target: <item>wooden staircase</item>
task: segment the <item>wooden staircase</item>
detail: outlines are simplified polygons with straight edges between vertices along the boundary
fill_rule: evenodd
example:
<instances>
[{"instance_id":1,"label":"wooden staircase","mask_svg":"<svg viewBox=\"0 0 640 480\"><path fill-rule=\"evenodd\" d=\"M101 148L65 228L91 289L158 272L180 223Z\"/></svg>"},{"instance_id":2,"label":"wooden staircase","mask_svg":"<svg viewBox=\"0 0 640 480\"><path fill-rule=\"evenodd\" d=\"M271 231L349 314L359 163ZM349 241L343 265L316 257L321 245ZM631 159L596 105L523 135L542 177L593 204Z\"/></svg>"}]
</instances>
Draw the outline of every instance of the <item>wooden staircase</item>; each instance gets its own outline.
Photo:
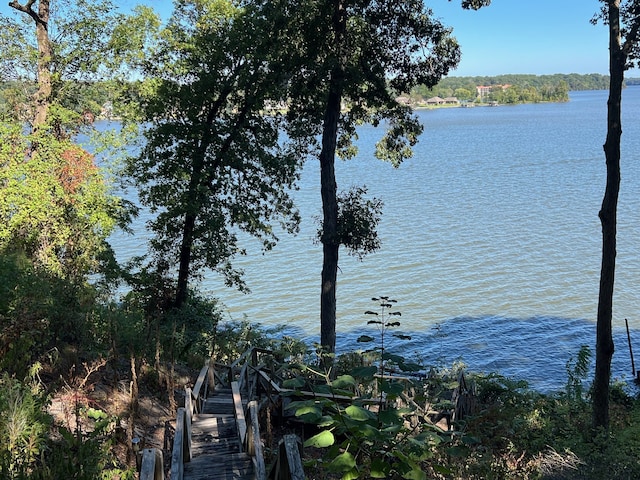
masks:
<instances>
[{"instance_id":1,"label":"wooden staircase","mask_svg":"<svg viewBox=\"0 0 640 480\"><path fill-rule=\"evenodd\" d=\"M258 385L261 378L258 354L273 354L267 350L254 348L249 350L231 365L209 364L202 368L193 389L185 388L185 406L178 409L176 420L169 476L170 480L267 480L304 480L304 473L300 458L299 441L295 435L288 435L281 441L276 461L267 473L259 430L259 418L260 410L256 399ZM142 453L140 480L165 480L164 459L161 451L157 449L145 449ZM273 382L269 381L266 386L270 389ZM221 371L228 373L224 377L220 376Z\"/></svg>"},{"instance_id":2,"label":"wooden staircase","mask_svg":"<svg viewBox=\"0 0 640 480\"><path fill-rule=\"evenodd\" d=\"M197 414L193 420L191 434L191 459L184 467L184 480L242 480L255 479L255 469L250 455L242 450L238 436L238 425L235 417L232 390L227 388L217 387L211 396L204 400L202 412Z\"/></svg>"}]
</instances>

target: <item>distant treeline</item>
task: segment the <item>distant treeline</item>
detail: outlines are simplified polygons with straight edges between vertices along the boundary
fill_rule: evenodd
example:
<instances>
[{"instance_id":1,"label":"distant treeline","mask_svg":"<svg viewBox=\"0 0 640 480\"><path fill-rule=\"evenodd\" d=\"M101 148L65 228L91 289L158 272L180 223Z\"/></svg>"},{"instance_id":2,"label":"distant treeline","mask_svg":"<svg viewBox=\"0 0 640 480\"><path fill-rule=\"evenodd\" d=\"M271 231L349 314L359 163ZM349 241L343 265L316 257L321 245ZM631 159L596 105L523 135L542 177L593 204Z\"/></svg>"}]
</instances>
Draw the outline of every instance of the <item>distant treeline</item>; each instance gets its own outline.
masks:
<instances>
[{"instance_id":1,"label":"distant treeline","mask_svg":"<svg viewBox=\"0 0 640 480\"><path fill-rule=\"evenodd\" d=\"M568 91L609 89L609 76L598 74L573 74L534 75L530 74L508 74L496 76L450 77L445 78L437 85L431 89L424 86L417 87L411 93L412 100L419 102L435 96L443 98L450 97L455 97L462 101L497 101L501 103L512 103L546 101L568 101ZM631 78L626 81L627 85L640 85L640 78ZM479 92L478 87L491 87L489 93L484 93L488 90L483 88L483 95Z\"/></svg>"},{"instance_id":2,"label":"distant treeline","mask_svg":"<svg viewBox=\"0 0 640 480\"><path fill-rule=\"evenodd\" d=\"M609 76L598 74L557 74L551 75L507 74L498 76L450 77L445 78L437 85L431 89L424 86L417 87L410 93L410 103L414 105L424 104L427 99L434 97L454 97L463 102L480 102L516 103L550 101L568 101L568 91L609 89ZM110 99L117 97L116 92L128 91L130 97L135 95L140 82L125 83L107 82L83 83L65 82L57 87L66 92L62 97L66 107L81 113L90 112L97 116L105 114L119 116L119 105ZM11 111L15 112L23 108L35 90L35 84L26 84L22 82L0 81L0 118ZM640 78L628 78L625 85L640 85ZM482 95L477 90L481 87L492 87L489 92L484 91ZM106 105L114 109L105 112Z\"/></svg>"}]
</instances>

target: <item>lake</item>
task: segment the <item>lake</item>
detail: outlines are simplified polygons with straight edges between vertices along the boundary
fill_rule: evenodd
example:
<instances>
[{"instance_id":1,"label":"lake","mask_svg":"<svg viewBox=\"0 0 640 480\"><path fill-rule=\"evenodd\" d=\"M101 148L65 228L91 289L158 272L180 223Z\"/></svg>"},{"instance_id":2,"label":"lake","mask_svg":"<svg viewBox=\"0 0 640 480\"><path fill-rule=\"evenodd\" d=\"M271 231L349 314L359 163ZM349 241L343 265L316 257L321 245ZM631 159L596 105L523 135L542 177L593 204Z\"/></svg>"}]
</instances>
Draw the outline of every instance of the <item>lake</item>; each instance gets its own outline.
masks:
<instances>
[{"instance_id":1,"label":"lake","mask_svg":"<svg viewBox=\"0 0 640 480\"><path fill-rule=\"evenodd\" d=\"M366 325L365 311L375 306L370 297L387 295L396 300L401 322L399 331L413 338L393 346L432 365L448 365L460 360L474 370L491 371L527 379L534 387L545 391L561 389L566 381L565 363L584 344L594 347L602 234L598 214L605 184L606 91L571 92L569 103L424 110L416 112L426 128L412 158L396 169L373 158L373 148L382 130L366 126L359 129L359 155L351 161L337 161L336 172L339 191L355 185L367 185L370 194L384 201L383 217L379 230L383 248L360 262L341 249L337 289L338 352L359 348L355 340L362 333L376 334L376 330ZM246 295L227 288L214 274L207 275L200 286L203 292L221 299L232 318L270 325L286 325L287 332L313 342L319 339L319 297L322 248L313 242L321 210L318 159L308 159L295 197L304 221L296 238L283 234L274 250L262 255L256 243L248 242L249 255L235 262L243 269L251 293ZM614 311L616 349L613 371L616 378L631 380L631 370L624 321L628 317L636 350L640 352L640 185L640 87L628 87L623 94L622 182L619 204L618 247ZM114 235L114 247L121 261L143 251L145 217L139 218L135 236Z\"/></svg>"}]
</instances>

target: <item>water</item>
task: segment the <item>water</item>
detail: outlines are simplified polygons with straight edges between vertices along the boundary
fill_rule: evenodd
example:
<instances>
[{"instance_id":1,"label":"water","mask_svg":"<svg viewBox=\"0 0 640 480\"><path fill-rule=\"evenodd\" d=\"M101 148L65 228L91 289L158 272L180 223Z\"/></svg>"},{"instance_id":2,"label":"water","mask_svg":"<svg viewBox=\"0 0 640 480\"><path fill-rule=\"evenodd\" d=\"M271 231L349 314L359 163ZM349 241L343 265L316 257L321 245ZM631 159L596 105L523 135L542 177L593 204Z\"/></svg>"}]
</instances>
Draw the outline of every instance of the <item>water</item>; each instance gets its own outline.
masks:
<instances>
[{"instance_id":1,"label":"water","mask_svg":"<svg viewBox=\"0 0 640 480\"><path fill-rule=\"evenodd\" d=\"M559 390L566 380L565 363L584 344L594 347L600 261L601 233L598 215L606 177L603 149L606 132L606 91L573 92L569 103L427 110L418 113L426 128L413 158L396 169L373 158L373 146L382 132L372 127L360 128L359 157L347 162L338 161L336 174L340 191L362 183L385 204L380 230L382 249L359 262L341 249L337 293L338 351L357 348L356 337L370 329L362 312L374 306L371 296L388 295L398 301L403 331L413 338L395 347L435 365L461 360L474 370L493 371L526 379L541 390ZM319 164L311 158L305 167L296 197L303 219L298 237L284 235L275 250L262 255L256 245L249 242L250 255L237 261L252 292L246 296L225 287L215 275L208 275L199 288L218 298L227 306L230 316L268 325L286 325L289 332L314 342L319 336L319 290L322 255L320 246L313 243L317 226L314 218L320 217ZM630 364L623 318L628 318L640 352L640 301L635 287L640 284L639 242L640 230L640 87L629 87L623 97L622 183L619 207L618 256L614 310L617 349L614 359L614 376L630 379ZM139 252L145 234L138 225L139 234L131 238L117 236L114 247L122 260Z\"/></svg>"}]
</instances>

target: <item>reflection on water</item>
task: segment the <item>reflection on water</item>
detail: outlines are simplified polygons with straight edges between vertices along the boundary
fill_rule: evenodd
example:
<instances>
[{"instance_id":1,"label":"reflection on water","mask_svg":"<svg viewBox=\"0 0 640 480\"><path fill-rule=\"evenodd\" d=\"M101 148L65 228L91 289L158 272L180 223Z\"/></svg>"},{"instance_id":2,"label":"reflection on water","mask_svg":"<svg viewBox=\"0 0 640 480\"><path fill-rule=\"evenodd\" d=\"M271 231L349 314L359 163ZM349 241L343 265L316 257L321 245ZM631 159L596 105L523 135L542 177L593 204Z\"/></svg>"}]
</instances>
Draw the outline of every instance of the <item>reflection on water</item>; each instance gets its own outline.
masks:
<instances>
[{"instance_id":1,"label":"reflection on water","mask_svg":"<svg viewBox=\"0 0 640 480\"><path fill-rule=\"evenodd\" d=\"M566 379L565 363L583 344L594 345L600 261L600 224L597 216L604 190L605 166L602 148L606 131L606 91L573 93L569 103L528 105L496 108L446 109L418 112L426 130L412 158L397 169L373 159L372 150L381 132L371 127L360 128L360 155L353 160L336 164L339 190L363 184L385 203L380 232L383 249L360 262L341 252L338 286L338 348L355 347L355 338L365 324L363 312L371 307L370 297L387 294L398 301L403 327L415 338L406 348L431 361L450 362L460 358L471 367L525 377L544 390L561 388ZM316 159L307 161L296 197L304 221L296 238L284 235L275 250L264 254L248 239L249 256L238 260L252 293L246 296L229 289L214 275L208 275L200 286L204 292L221 298L235 319L247 315L249 320L269 325L285 324L312 341L319 337L319 301L321 250L313 241L317 227L314 218L320 214L319 169ZM640 304L635 286L640 285L640 122L634 121L640 108L640 87L629 87L624 93L622 180L619 208L618 263L614 304L614 326L621 328L626 316L633 328L640 329ZM142 252L144 243L143 215L135 237L115 236L115 248L121 260ZM630 369L625 337L619 337L613 365L617 376ZM434 334L434 325L440 325L439 337Z\"/></svg>"}]
</instances>

